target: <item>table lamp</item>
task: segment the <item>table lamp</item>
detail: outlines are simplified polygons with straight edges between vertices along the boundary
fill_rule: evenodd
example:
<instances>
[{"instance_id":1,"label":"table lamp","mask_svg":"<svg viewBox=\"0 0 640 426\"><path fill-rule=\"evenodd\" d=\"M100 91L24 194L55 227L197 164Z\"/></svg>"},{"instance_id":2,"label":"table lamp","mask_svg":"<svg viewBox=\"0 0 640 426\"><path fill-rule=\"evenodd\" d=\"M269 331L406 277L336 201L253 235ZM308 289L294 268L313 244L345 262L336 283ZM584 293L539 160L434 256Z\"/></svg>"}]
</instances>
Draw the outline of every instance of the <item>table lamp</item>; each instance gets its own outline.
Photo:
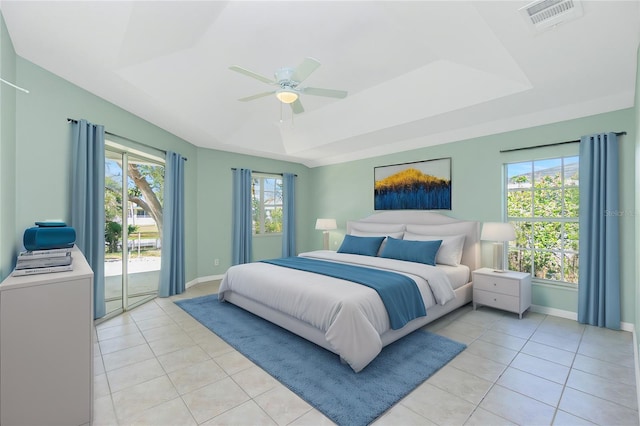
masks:
<instances>
[{"instance_id":1,"label":"table lamp","mask_svg":"<svg viewBox=\"0 0 640 426\"><path fill-rule=\"evenodd\" d=\"M316 222L315 229L323 231L324 250L329 250L329 230L337 229L337 224L335 219L318 218Z\"/></svg>"},{"instance_id":2,"label":"table lamp","mask_svg":"<svg viewBox=\"0 0 640 426\"><path fill-rule=\"evenodd\" d=\"M494 272L506 272L504 269L504 256L503 252L504 248L504 243L508 241L512 241L516 239L515 229L511 223L493 222L488 222L483 224L481 236L481 240L493 242L493 264Z\"/></svg>"}]
</instances>

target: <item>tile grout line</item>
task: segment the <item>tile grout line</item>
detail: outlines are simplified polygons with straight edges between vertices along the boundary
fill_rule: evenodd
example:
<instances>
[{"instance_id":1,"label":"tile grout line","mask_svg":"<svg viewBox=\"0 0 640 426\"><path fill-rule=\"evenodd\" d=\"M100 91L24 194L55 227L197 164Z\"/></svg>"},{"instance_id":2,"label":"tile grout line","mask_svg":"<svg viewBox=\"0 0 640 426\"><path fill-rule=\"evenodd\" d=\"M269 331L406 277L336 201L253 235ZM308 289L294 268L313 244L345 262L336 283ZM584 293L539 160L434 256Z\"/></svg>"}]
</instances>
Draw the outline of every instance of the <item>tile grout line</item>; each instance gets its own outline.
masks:
<instances>
[{"instance_id":1,"label":"tile grout line","mask_svg":"<svg viewBox=\"0 0 640 426\"><path fill-rule=\"evenodd\" d=\"M577 357L580 346L584 338L586 331L586 327L582 327L582 332L575 351L573 355L572 361L566 378L564 382L560 396L558 400L557 404L552 420L552 425L555 420L557 415L560 410L560 404L561 402L567 387L567 384L571 375L575 361ZM577 417L582 418L573 413L569 413ZM587 419L583 420L591 421Z\"/></svg>"},{"instance_id":2,"label":"tile grout line","mask_svg":"<svg viewBox=\"0 0 640 426\"><path fill-rule=\"evenodd\" d=\"M232 378L215 360L211 355L202 349L199 343L195 341L187 331L160 305L156 304L173 322L181 331L183 333L193 340L196 346L203 350L206 354L208 358L221 368L224 372L226 376L211 383L202 386L196 389L191 390L185 394L181 394L175 386L175 384L162 364L158 358L158 363L160 364L168 379L171 383L182 402L187 409L195 424L200 424L195 417L189 406L184 399L183 396L187 394L204 388L225 378ZM183 349L178 349L169 353L180 351ZM175 304L172 306L177 306L173 300L171 301ZM212 419L208 419L201 423L203 423ZM154 351L154 356L158 357Z\"/></svg>"},{"instance_id":3,"label":"tile grout line","mask_svg":"<svg viewBox=\"0 0 640 426\"><path fill-rule=\"evenodd\" d=\"M145 335L143 330L139 327L138 320L136 320L134 316L131 316L131 320L132 320L143 339L144 343L138 346L146 345L154 356L154 358L164 373L164 375L169 381L176 392L177 396L181 399L181 396L174 384L171 380L166 370L151 347ZM110 394L114 411L114 414L119 425L120 424L127 419L120 419L115 408L115 404L113 401L113 392L111 392L111 386L108 380L108 375L107 380L109 384ZM161 309L165 315L173 320L155 301L155 299L147 303L153 303ZM144 411L154 408L169 401L164 401L159 403L145 409ZM184 401L185 400L181 400L189 412L195 423L197 424L193 415ZM133 386L136 386L156 379L163 376L158 376L158 377L146 380ZM146 318L139 320L142 321L153 319L153 318ZM123 391L127 388L119 390ZM126 366L120 367L125 368Z\"/></svg>"},{"instance_id":4,"label":"tile grout line","mask_svg":"<svg viewBox=\"0 0 640 426\"><path fill-rule=\"evenodd\" d=\"M469 421L478 410L483 402L491 391L496 389L496 385L501 386L497 383L505 374L509 368L514 368L525 373L562 385L561 391L556 404L555 404L550 424L557 420L556 419L560 410L560 403L564 395L565 395L572 372L577 371L583 371L587 374L601 375L589 372L590 369L584 370L577 370L575 367L578 360L577 358L581 345L589 341L588 328L583 326L581 329L580 336L577 341L577 345L575 351L570 351L571 355L571 363L566 362L568 357L562 357L565 361L558 363L551 359L541 358L536 355L532 355L523 351L528 344L533 342L537 345L546 346L552 348L569 352L565 349L548 343L549 342L554 342L554 340L542 339L543 343L532 339L537 332L544 332L544 325L550 315L544 314L542 320L536 323L534 328L532 328L533 331L529 333L527 338L521 338L525 341L520 348L515 353L513 357L500 373L495 380L493 380L487 390L479 401L470 412L465 421L465 423ZM563 384L548 379L535 373L529 372L525 370L521 370L512 366L516 358L522 354L567 367L568 371ZM141 329L135 317L131 316L129 319L134 323L137 331L142 335L144 343L149 349L153 355L155 360L159 363L165 376L169 379L173 387L187 409L191 417L197 425L197 422L193 414L182 398L182 395L177 390L167 371L149 344L148 338ZM104 357L96 329L96 339L94 343L98 343L99 357L103 367L105 377L107 381L106 385L109 392L111 407L114 417L119 425L128 420L123 418L122 423L117 415L115 404L113 399L113 395L111 385L106 369L104 366ZM492 342L482 340L481 337L491 330L508 336L519 337L518 335L509 333L502 330L501 331L497 331L492 328L497 326L500 322L504 320L504 317L499 317L483 326L482 333L477 337L473 337L471 342L468 346L478 341L481 341L489 343L509 349L509 347L496 344ZM154 300L155 307L159 309L163 315L170 318L171 325L175 324L185 334L193 340L196 346L204 350L198 341L195 340L188 331L183 328L178 321L179 318L174 318L170 309L166 310L164 306L177 306L173 300L171 305L161 305ZM254 397L250 395L242 389L249 398L246 402L251 401L259 407L263 414L264 414L270 419L275 422L275 420L272 416L265 412L260 405L256 402ZM516 391L512 391L518 394L547 405L549 404L539 400L537 398L526 395ZM225 376L232 379L234 383L242 388L236 380L228 373L223 369ZM291 422L294 422L315 410L312 408ZM637 353L636 340L636 336L633 334L634 342L634 359ZM536 349L533 353L537 353L541 350L538 355L544 355L544 349L540 348L533 348ZM553 327L562 325L551 320L547 325ZM494 413L491 411L486 411L500 418L510 421L510 420L501 415ZM447 325L455 323L462 316L458 316L447 323ZM602 399L603 401L612 402L608 399L603 397L599 397L595 395L590 395L596 398ZM213 419L233 409L228 409L223 412L219 413L215 416L211 418ZM212 355L207 351L205 350L208 358L216 362ZM112 327L127 328L126 324L120 324L119 325L115 325ZM565 412L582 419L583 417L577 414L570 412ZM145 315L138 315L143 317L140 321L144 321L155 318L144 318ZM424 416L406 407L408 409L423 418L428 419ZM640 399L640 392L639 394L636 384L636 397ZM544 334L555 335L552 328L551 331ZM168 402L167 401L154 405L155 408L159 405ZM202 294L197 293L192 297L198 297ZM182 349L176 349L175 351L169 352L171 353L179 351ZM596 361L600 361L600 358L592 358ZM439 330L444 328L447 326L443 325ZM145 411L154 407L150 407L144 410ZM513 329L513 333L519 330ZM94 359L98 359L94 353ZM638 371L636 368L636 376L638 375ZM259 394L261 395L268 391L266 391ZM592 357L584 354L591 359ZM597 335L593 335L593 337L598 337ZM117 338L122 336L113 336ZM126 347L120 350L128 349ZM158 328L163 327L161 324ZM528 324L525 328L529 328ZM489 357L485 359L491 360ZM210 418L204 422L211 420ZM383 414L379 419L385 415ZM465 320L463 323L467 323Z\"/></svg>"},{"instance_id":5,"label":"tile grout line","mask_svg":"<svg viewBox=\"0 0 640 426\"><path fill-rule=\"evenodd\" d=\"M540 326L549 315L544 314L544 318L537 325L533 331L526 340L526 341L517 352L517 353L506 366L500 374L485 393L481 399L472 413L467 420L468 421L478 408L480 408L481 403L485 400L486 397L497 384L497 383L520 353L522 353L522 350L530 340ZM501 415L488 410L487 411L507 421L512 422L511 420L506 418ZM473 341L480 340L481 335ZM529 396L515 392L526 397L530 398ZM490 325L494 325L494 324L499 321L495 321ZM503 333L510 336L512 335L505 333ZM487 331L492 329L486 329ZM512 337L518 337L517 335Z\"/></svg>"},{"instance_id":6,"label":"tile grout line","mask_svg":"<svg viewBox=\"0 0 640 426\"><path fill-rule=\"evenodd\" d=\"M277 421L270 416L260 405L255 402L253 397L246 392L242 387L233 377L233 375L229 374L221 365L216 362L215 358L208 353L201 347L199 343L194 340L196 346L200 348L207 354L208 358L221 368L221 370L225 373L225 377L208 384L196 389L189 391L193 392L206 387L214 383L218 382L227 378L231 380L246 394L249 400L239 405L241 405L249 401L251 401L257 405L260 410L275 423L277 424ZM200 423L197 420L188 405L184 400L183 395L177 392L179 397L183 402L185 406L194 420L195 424L200 424L205 423L219 416L224 414L237 408L239 406L232 407L227 409L213 417L204 421ZM160 307L176 324L184 333L191 337L189 333L181 327L179 323L160 306ZM175 386L165 369L165 373L174 386ZM174 306L178 307L174 300L172 300ZM259 395L262 395L268 391L265 391ZM210 331L212 335L216 334Z\"/></svg>"},{"instance_id":7,"label":"tile grout line","mask_svg":"<svg viewBox=\"0 0 640 426\"><path fill-rule=\"evenodd\" d=\"M141 329L140 331L146 343L151 351L154 355L156 362L159 364L167 379L170 382L178 397L187 409L191 417L196 424L198 424L193 414L179 392L169 374L164 366L160 361L157 354L153 350L147 337ZM164 314L171 319L176 326L178 326L184 333L184 330L179 325L161 306L157 304L156 300L154 298L153 302ZM167 402L167 401L158 404L149 408L154 408L158 406ZM137 321L134 319L137 326Z\"/></svg>"}]
</instances>

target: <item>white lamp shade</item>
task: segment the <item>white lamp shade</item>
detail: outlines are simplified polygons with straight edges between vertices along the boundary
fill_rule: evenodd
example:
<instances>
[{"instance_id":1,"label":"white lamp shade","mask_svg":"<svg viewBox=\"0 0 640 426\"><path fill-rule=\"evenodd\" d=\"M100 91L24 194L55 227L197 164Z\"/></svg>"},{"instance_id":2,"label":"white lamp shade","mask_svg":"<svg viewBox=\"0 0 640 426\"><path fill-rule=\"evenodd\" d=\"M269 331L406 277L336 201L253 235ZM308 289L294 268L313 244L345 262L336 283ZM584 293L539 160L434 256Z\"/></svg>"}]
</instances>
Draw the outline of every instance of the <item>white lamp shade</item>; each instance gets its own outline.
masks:
<instances>
[{"instance_id":1,"label":"white lamp shade","mask_svg":"<svg viewBox=\"0 0 640 426\"><path fill-rule=\"evenodd\" d=\"M277 91L276 96L281 102L288 104L295 102L298 98L298 94L295 92L284 89L282 89Z\"/></svg>"},{"instance_id":2,"label":"white lamp shade","mask_svg":"<svg viewBox=\"0 0 640 426\"><path fill-rule=\"evenodd\" d=\"M516 235L515 230L512 224L508 223L496 222L488 222L483 224L481 236L482 240L499 242L512 241L516 239Z\"/></svg>"},{"instance_id":3,"label":"white lamp shade","mask_svg":"<svg viewBox=\"0 0 640 426\"><path fill-rule=\"evenodd\" d=\"M337 229L337 224L335 219L318 218L316 222L315 229L318 230L330 230Z\"/></svg>"}]
</instances>

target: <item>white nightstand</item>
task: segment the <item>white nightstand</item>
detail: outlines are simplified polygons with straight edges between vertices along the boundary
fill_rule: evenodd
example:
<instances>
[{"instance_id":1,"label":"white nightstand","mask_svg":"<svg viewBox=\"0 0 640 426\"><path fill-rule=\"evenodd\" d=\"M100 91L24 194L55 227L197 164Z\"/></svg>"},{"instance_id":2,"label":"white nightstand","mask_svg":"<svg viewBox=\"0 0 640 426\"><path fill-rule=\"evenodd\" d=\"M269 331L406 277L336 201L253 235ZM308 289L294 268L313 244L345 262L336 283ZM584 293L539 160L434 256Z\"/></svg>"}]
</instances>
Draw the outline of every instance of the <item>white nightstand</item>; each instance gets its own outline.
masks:
<instances>
[{"instance_id":1,"label":"white nightstand","mask_svg":"<svg viewBox=\"0 0 640 426\"><path fill-rule=\"evenodd\" d=\"M473 306L475 311L477 305L483 305L517 313L522 319L522 313L528 309L531 305L531 274L512 271L500 272L496 272L491 268L482 268L477 270L473 271Z\"/></svg>"}]
</instances>

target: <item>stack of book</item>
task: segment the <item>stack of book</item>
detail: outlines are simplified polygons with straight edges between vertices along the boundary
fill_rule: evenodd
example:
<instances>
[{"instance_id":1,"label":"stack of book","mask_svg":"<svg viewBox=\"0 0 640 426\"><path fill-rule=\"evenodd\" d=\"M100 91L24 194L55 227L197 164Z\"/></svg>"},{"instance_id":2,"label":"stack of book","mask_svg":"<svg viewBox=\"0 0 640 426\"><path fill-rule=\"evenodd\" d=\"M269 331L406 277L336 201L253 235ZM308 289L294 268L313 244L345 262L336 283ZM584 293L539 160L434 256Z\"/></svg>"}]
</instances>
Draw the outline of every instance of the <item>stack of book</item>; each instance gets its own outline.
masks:
<instances>
[{"instance_id":1,"label":"stack of book","mask_svg":"<svg viewBox=\"0 0 640 426\"><path fill-rule=\"evenodd\" d=\"M71 252L73 248L59 248L53 249L26 251L19 253L15 269L11 275L14 276L21 276L59 272L70 271L73 269Z\"/></svg>"}]
</instances>

